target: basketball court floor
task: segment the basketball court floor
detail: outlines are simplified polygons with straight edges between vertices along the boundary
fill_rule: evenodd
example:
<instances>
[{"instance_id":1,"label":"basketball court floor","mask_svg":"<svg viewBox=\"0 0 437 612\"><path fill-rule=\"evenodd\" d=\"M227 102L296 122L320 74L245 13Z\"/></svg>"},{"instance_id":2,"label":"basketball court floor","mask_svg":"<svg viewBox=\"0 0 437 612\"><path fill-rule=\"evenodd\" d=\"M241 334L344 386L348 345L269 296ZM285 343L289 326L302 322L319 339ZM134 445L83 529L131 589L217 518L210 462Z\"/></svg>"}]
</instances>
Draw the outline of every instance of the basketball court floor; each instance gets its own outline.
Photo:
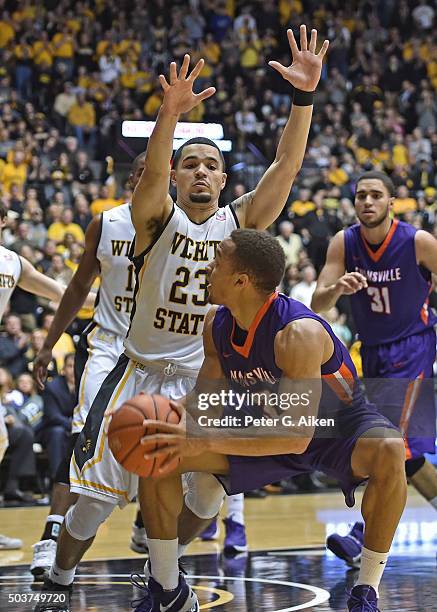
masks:
<instances>
[{"instance_id":1,"label":"basketball court floor","mask_svg":"<svg viewBox=\"0 0 437 612\"><path fill-rule=\"evenodd\" d=\"M191 545L183 561L190 582L196 590L203 610L218 612L286 612L301 610L346 610L347 590L351 587L356 573L324 549L325 537L334 531L347 532L349 523L359 519L359 504L362 495L357 495L357 509L351 511L344 506L342 493L332 493L282 496L246 500L246 519L250 553L229 557L222 555L220 542L204 543L197 541ZM437 514L410 487L408 505L397 533L380 591L380 609L385 612L437 612ZM132 572L142 572L143 558L129 550L131 524L137 508L132 504L123 511L116 510L108 522L102 526L94 544L79 567L70 607L73 612L103 611L111 612L131 610L130 601L141 596L141 591L131 585L130 576ZM0 551L0 612L28 612L36 605L29 600L38 591L32 590L32 577L28 571L32 544L39 539L47 508L0 509L0 532L24 539L23 551Z\"/></svg>"}]
</instances>

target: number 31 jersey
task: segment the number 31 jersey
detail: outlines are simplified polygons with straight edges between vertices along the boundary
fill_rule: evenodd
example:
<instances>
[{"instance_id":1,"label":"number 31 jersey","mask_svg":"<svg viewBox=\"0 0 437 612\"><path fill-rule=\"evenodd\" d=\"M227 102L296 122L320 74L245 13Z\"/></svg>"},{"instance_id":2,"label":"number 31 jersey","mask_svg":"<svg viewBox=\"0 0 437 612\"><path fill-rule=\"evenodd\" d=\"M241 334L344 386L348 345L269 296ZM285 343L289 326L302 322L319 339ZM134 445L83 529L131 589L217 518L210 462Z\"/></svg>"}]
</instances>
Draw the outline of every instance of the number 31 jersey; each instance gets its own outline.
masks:
<instances>
[{"instance_id":1,"label":"number 31 jersey","mask_svg":"<svg viewBox=\"0 0 437 612\"><path fill-rule=\"evenodd\" d=\"M431 288L431 272L419 265L416 258L415 239L416 229L406 223L394 220L385 239L376 251L372 250L362 235L359 223L344 231L345 259L345 267L348 272L357 271L367 277L368 287L351 296L351 307L360 338L364 345L369 346L389 343L422 332L435 324L437 319L428 305L428 299Z\"/></svg>"},{"instance_id":2,"label":"number 31 jersey","mask_svg":"<svg viewBox=\"0 0 437 612\"><path fill-rule=\"evenodd\" d=\"M133 264L129 261L128 257L135 232L131 218L131 205L127 203L102 213L101 228L101 234L96 254L100 264L100 285L93 319L102 327L124 338L128 330L131 312L133 304L134 282L135 278Z\"/></svg>"},{"instance_id":3,"label":"number 31 jersey","mask_svg":"<svg viewBox=\"0 0 437 612\"><path fill-rule=\"evenodd\" d=\"M207 287L207 264L214 259L217 245L239 226L232 206L221 207L202 223L196 223L190 220L184 211L175 204L158 237L144 252L134 258L136 278L135 299L130 328L125 343L126 354L133 359L144 361L168 360L187 369L198 370L202 364L203 356L202 332L204 319L209 307Z\"/></svg>"}]
</instances>

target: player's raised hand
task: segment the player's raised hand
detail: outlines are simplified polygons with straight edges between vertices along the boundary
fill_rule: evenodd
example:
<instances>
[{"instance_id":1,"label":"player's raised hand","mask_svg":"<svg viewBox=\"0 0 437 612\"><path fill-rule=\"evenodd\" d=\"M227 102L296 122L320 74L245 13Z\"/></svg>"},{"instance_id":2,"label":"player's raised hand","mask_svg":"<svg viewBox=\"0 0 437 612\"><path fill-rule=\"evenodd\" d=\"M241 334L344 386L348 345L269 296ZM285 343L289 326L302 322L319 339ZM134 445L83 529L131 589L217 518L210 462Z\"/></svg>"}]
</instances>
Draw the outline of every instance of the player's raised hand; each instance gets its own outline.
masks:
<instances>
[{"instance_id":1,"label":"player's raised hand","mask_svg":"<svg viewBox=\"0 0 437 612\"><path fill-rule=\"evenodd\" d=\"M214 87L210 87L197 94L193 93L193 86L204 65L204 60L201 58L188 76L188 72L190 61L190 56L185 54L181 68L178 75L175 61L170 64L169 79L169 83L163 74L159 75L159 80L164 92L163 108L170 113L177 115L188 112L193 108L197 106L204 100L212 96L216 91Z\"/></svg>"},{"instance_id":2,"label":"player's raised hand","mask_svg":"<svg viewBox=\"0 0 437 612\"><path fill-rule=\"evenodd\" d=\"M299 50L292 30L288 29L287 34L292 54L292 61L291 65L287 67L276 61L270 61L269 65L280 73L284 79L288 81L296 88L303 91L314 91L320 79L323 59L329 46L329 41L325 39L320 50L316 55L317 37L317 30L312 28L310 42L308 46L306 25L300 25L300 43L301 49Z\"/></svg>"},{"instance_id":3,"label":"player's raised hand","mask_svg":"<svg viewBox=\"0 0 437 612\"><path fill-rule=\"evenodd\" d=\"M38 353L34 362L33 371L33 375L36 382L39 390L43 391L45 386L45 382L47 377L47 372L48 366L52 359L52 351L49 349L43 346Z\"/></svg>"},{"instance_id":4,"label":"player's raised hand","mask_svg":"<svg viewBox=\"0 0 437 612\"><path fill-rule=\"evenodd\" d=\"M367 279L361 273L357 272L350 272L345 274L341 277L337 281L335 286L337 291L342 295L352 295L364 288L368 288Z\"/></svg>"}]
</instances>

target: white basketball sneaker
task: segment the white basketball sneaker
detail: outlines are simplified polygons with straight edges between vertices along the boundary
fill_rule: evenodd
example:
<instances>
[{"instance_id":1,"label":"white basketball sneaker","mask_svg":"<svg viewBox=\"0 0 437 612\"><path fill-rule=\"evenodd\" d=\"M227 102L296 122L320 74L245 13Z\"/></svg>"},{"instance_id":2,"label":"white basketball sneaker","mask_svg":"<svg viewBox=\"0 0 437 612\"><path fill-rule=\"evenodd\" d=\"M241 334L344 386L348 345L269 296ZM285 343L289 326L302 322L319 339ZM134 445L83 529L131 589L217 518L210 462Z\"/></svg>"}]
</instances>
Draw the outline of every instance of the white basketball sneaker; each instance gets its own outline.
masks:
<instances>
[{"instance_id":1,"label":"white basketball sneaker","mask_svg":"<svg viewBox=\"0 0 437 612\"><path fill-rule=\"evenodd\" d=\"M57 542L51 539L49 539L40 541L33 545L33 549L34 549L32 562L30 568L31 573L35 576L35 578L43 576L45 571L50 569L54 561L56 556Z\"/></svg>"}]
</instances>

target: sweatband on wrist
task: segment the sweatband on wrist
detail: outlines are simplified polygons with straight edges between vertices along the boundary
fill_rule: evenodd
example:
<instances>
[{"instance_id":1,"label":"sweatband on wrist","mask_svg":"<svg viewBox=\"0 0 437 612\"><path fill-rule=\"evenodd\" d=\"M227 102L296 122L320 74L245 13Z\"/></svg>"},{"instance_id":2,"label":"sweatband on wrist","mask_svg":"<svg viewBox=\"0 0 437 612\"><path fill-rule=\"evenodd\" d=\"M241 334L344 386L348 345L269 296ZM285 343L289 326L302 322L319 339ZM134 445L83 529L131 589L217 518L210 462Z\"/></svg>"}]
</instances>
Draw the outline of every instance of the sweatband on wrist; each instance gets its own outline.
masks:
<instances>
[{"instance_id":1,"label":"sweatband on wrist","mask_svg":"<svg viewBox=\"0 0 437 612\"><path fill-rule=\"evenodd\" d=\"M313 105L314 101L315 91L307 92L309 91L303 91L295 88L293 98L293 104L297 106L308 106Z\"/></svg>"}]
</instances>

